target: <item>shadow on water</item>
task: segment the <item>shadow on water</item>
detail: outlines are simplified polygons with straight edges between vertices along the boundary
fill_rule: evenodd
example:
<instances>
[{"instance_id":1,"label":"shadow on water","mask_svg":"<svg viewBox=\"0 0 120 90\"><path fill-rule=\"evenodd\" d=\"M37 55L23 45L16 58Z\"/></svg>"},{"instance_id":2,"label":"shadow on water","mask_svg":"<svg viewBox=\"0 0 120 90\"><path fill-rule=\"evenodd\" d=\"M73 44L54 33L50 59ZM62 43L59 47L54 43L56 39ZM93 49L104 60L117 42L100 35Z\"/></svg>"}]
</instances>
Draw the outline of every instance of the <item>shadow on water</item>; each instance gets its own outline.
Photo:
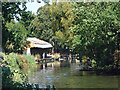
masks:
<instances>
[{"instance_id":1,"label":"shadow on water","mask_svg":"<svg viewBox=\"0 0 120 90\"><path fill-rule=\"evenodd\" d=\"M45 87L47 85L55 85L56 88L118 88L118 76L106 76L108 75L104 76L100 75L98 76L95 71L80 71L80 67L79 64L74 63L62 62L53 62L55 63L51 63L48 65L47 66L38 64L38 66L35 72L29 72L28 82L31 83L38 84L42 87Z\"/></svg>"}]
</instances>

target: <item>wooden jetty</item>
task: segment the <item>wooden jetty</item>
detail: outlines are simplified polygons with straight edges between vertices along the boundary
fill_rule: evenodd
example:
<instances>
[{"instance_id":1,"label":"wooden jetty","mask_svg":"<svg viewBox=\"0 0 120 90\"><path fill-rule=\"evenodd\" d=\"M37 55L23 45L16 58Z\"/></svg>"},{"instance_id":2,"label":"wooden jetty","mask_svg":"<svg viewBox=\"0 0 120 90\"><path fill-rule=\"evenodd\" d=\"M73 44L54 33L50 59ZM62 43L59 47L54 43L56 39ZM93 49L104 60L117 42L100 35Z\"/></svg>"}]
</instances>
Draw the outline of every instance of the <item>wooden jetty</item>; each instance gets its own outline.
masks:
<instances>
[{"instance_id":1,"label":"wooden jetty","mask_svg":"<svg viewBox=\"0 0 120 90\"><path fill-rule=\"evenodd\" d=\"M60 62L65 62L63 61L73 63L79 63L81 61L76 58L79 58L75 56L77 55L68 56L70 55L63 55L57 60ZM36 61L38 62L35 63L42 63L40 64L53 62L56 60L53 58L42 58Z\"/></svg>"},{"instance_id":2,"label":"wooden jetty","mask_svg":"<svg viewBox=\"0 0 120 90\"><path fill-rule=\"evenodd\" d=\"M67 65L68 62L68 64L71 63L78 63L81 61L77 59L79 58L75 55L70 56L68 55L61 55L61 57L57 60L53 58L50 57L48 58L49 57L45 58L38 59L36 63L39 64L40 64L41 69L43 69L47 67L52 66L53 68L57 66L56 65L61 67ZM57 61L57 65L56 63ZM59 63L59 64L58 65L58 63Z\"/></svg>"},{"instance_id":3,"label":"wooden jetty","mask_svg":"<svg viewBox=\"0 0 120 90\"><path fill-rule=\"evenodd\" d=\"M73 62L78 63L81 61L77 59L79 58L75 55L62 55L59 59L60 62L67 61L71 62L69 63L75 63Z\"/></svg>"},{"instance_id":4,"label":"wooden jetty","mask_svg":"<svg viewBox=\"0 0 120 90\"><path fill-rule=\"evenodd\" d=\"M43 58L45 59L41 59L37 60L37 63L41 63L42 64L47 63L54 62L54 59L52 58Z\"/></svg>"}]
</instances>

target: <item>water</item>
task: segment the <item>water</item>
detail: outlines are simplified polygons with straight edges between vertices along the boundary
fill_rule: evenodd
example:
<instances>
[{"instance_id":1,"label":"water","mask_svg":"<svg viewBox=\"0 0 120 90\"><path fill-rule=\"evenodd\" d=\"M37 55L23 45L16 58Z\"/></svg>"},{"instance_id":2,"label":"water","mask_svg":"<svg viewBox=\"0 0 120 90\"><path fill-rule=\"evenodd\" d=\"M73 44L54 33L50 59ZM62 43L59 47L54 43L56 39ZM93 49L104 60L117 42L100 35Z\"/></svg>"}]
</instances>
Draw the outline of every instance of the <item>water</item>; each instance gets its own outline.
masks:
<instances>
[{"instance_id":1,"label":"water","mask_svg":"<svg viewBox=\"0 0 120 90\"><path fill-rule=\"evenodd\" d=\"M118 76L108 76L100 75L98 76L94 73L96 72L90 71L79 71L79 64L71 63L73 64L67 64L63 63L59 65L54 64L54 67L49 67L42 69L41 70L38 64L38 67L35 72L29 72L29 83L39 84L42 88L47 86L45 85L55 85L56 88L118 88Z\"/></svg>"}]
</instances>

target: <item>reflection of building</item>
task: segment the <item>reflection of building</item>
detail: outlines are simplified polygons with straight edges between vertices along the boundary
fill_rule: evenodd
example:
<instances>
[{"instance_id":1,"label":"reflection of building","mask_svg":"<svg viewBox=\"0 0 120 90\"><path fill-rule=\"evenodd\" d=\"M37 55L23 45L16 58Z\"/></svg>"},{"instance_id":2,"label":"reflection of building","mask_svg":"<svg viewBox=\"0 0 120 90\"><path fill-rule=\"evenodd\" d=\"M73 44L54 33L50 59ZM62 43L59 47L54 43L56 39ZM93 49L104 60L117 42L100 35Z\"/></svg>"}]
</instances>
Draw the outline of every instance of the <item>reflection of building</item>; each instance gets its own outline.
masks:
<instances>
[{"instance_id":1,"label":"reflection of building","mask_svg":"<svg viewBox=\"0 0 120 90\"><path fill-rule=\"evenodd\" d=\"M24 54L28 54L26 55L30 54L34 55L39 54L43 57L45 57L45 53L47 53L48 49L52 48L53 46L49 43L45 41L35 38L31 37L27 38L27 41L31 42L25 46L27 46L27 48L24 52Z\"/></svg>"}]
</instances>

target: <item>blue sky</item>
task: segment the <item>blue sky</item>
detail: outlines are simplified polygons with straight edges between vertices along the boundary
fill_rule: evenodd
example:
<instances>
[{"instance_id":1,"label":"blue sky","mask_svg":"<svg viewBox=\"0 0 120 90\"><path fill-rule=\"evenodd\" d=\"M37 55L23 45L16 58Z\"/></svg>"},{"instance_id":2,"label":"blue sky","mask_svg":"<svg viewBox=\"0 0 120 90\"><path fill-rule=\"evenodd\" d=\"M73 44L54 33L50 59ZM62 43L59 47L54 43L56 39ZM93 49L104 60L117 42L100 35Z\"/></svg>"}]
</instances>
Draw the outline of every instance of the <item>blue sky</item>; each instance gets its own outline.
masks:
<instances>
[{"instance_id":1,"label":"blue sky","mask_svg":"<svg viewBox=\"0 0 120 90\"><path fill-rule=\"evenodd\" d=\"M26 3L27 9L27 11L32 11L32 13L36 14L38 8L45 5L45 3L41 0L41 3L38 3L37 0L34 0L34 2L30 2Z\"/></svg>"},{"instance_id":2,"label":"blue sky","mask_svg":"<svg viewBox=\"0 0 120 90\"><path fill-rule=\"evenodd\" d=\"M46 4L41 0L41 3L38 3L37 0L34 0L34 2L27 2L26 4L27 10L25 11L33 11L31 12L37 15L36 13L39 7L44 6ZM18 22L16 19L15 17L15 22ZM20 8L22 8L22 5L20 5ZM18 17L20 17L19 14Z\"/></svg>"},{"instance_id":3,"label":"blue sky","mask_svg":"<svg viewBox=\"0 0 120 90\"><path fill-rule=\"evenodd\" d=\"M34 2L28 2L26 3L27 9L27 11L32 11L32 13L36 14L38 8L45 5L45 3L41 0L40 0L41 2L42 3L38 3L37 0L34 0ZM50 0L50 3L51 5L51 1L53 0Z\"/></svg>"}]
</instances>

